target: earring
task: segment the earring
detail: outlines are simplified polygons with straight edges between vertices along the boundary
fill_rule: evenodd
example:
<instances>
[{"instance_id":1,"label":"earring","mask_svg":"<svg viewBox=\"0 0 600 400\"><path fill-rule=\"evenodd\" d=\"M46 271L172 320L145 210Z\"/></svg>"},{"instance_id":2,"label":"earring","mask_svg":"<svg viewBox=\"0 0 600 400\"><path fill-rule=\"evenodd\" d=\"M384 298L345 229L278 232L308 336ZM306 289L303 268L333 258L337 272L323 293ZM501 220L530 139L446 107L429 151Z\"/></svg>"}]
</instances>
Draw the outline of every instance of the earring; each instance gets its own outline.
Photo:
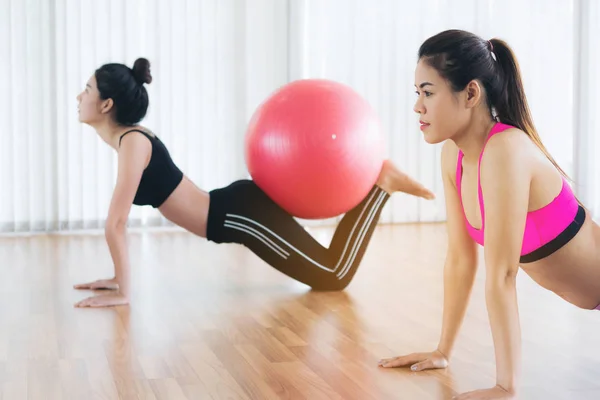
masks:
<instances>
[{"instance_id":1,"label":"earring","mask_svg":"<svg viewBox=\"0 0 600 400\"><path fill-rule=\"evenodd\" d=\"M499 122L498 115L495 107L492 106L491 108L491 112L493 119L497 122Z\"/></svg>"}]
</instances>

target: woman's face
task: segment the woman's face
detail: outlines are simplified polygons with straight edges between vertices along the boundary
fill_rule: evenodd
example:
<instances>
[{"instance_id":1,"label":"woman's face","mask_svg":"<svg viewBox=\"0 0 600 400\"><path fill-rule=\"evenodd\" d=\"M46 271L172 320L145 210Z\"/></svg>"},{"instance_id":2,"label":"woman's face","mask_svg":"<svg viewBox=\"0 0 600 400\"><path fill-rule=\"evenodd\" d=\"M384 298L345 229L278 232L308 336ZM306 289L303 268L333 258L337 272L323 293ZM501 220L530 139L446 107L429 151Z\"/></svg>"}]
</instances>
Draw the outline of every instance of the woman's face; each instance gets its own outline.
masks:
<instances>
[{"instance_id":1,"label":"woman's face","mask_svg":"<svg viewBox=\"0 0 600 400\"><path fill-rule=\"evenodd\" d=\"M431 144L439 143L451 138L464 127L468 124L469 115L469 108L465 106L465 92L454 93L447 81L441 77L437 71L421 59L417 65L415 72L415 85L418 97L413 110L420 115L420 123L425 141Z\"/></svg>"},{"instance_id":2,"label":"woman's face","mask_svg":"<svg viewBox=\"0 0 600 400\"><path fill-rule=\"evenodd\" d=\"M107 114L106 111L108 100L101 100L99 92L97 88L96 80L93 74L88 81L85 88L77 97L78 105L79 121L88 124L93 124L105 118Z\"/></svg>"}]
</instances>

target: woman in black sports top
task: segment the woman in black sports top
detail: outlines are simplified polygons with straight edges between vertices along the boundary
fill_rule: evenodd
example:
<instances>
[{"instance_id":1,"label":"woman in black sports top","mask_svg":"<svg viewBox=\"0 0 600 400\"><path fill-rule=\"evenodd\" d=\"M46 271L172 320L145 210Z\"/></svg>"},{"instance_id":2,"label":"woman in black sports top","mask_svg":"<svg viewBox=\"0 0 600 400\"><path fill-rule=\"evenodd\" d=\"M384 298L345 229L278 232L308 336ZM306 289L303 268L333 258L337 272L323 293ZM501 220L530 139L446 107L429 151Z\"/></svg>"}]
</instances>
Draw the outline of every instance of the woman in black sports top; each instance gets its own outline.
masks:
<instances>
[{"instance_id":1,"label":"woman in black sports top","mask_svg":"<svg viewBox=\"0 0 600 400\"><path fill-rule=\"evenodd\" d=\"M152 81L149 62L141 57L134 64L133 68L114 63L101 66L88 81L85 90L78 95L80 121L93 127L101 138L118 152L118 175L105 226L105 235L115 268L115 277L74 286L78 289L113 289L110 293L86 298L75 305L81 307L98 307L128 304L130 293L129 262L126 241L126 224L131 205L149 205L158 209L165 218L191 232L216 243L237 243L247 247L263 260L281 272L317 290L342 290L350 283L360 263L383 208L392 193L398 191L429 199L435 197L425 187L400 171L389 161L385 161L376 184L360 204L345 214L339 224L328 248L322 246L287 213L276 204L250 180L235 181L228 186L207 192L194 185L173 162L167 149L156 135L138 124L145 116L149 101L145 85Z\"/></svg>"}]
</instances>

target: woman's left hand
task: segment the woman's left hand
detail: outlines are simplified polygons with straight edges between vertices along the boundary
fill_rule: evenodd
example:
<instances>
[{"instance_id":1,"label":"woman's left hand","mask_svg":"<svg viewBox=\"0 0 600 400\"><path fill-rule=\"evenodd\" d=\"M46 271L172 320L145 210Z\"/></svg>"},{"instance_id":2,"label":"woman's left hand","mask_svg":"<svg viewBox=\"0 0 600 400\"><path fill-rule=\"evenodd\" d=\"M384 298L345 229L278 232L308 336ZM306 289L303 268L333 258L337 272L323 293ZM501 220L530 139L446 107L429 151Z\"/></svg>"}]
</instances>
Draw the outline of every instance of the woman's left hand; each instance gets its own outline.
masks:
<instances>
[{"instance_id":1,"label":"woman's left hand","mask_svg":"<svg viewBox=\"0 0 600 400\"><path fill-rule=\"evenodd\" d=\"M499 386L495 386L494 388L478 390L457 395L452 399L461 400L495 400L499 399L506 400L512 400L517 398L515 394L511 393L503 388Z\"/></svg>"},{"instance_id":2,"label":"woman's left hand","mask_svg":"<svg viewBox=\"0 0 600 400\"><path fill-rule=\"evenodd\" d=\"M129 299L125 296L119 293L115 294L104 294L96 296L89 297L80 301L75 304L75 307L108 307L112 306L125 305L129 304Z\"/></svg>"}]
</instances>

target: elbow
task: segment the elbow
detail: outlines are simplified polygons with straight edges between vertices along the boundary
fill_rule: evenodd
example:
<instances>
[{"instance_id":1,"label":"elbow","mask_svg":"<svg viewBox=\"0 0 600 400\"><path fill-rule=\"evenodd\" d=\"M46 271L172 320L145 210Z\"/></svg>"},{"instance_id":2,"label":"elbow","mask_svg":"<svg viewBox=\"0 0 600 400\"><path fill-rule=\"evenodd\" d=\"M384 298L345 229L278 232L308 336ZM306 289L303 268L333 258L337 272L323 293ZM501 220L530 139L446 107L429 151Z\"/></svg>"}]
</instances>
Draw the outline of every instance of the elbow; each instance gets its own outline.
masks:
<instances>
[{"instance_id":1,"label":"elbow","mask_svg":"<svg viewBox=\"0 0 600 400\"><path fill-rule=\"evenodd\" d=\"M508 265L503 267L496 265L491 268L487 267L486 278L486 290L494 292L498 290L503 291L507 289L511 289L516 287L516 280L518 269Z\"/></svg>"},{"instance_id":2,"label":"elbow","mask_svg":"<svg viewBox=\"0 0 600 400\"><path fill-rule=\"evenodd\" d=\"M446 263L461 271L468 272L474 272L478 269L479 265L479 259L477 251L473 247L472 251L458 251L451 246L448 249L446 256Z\"/></svg>"},{"instance_id":3,"label":"elbow","mask_svg":"<svg viewBox=\"0 0 600 400\"><path fill-rule=\"evenodd\" d=\"M445 265L445 272L451 276L475 276L479 267L477 258L469 257L464 257L449 255L446 260Z\"/></svg>"},{"instance_id":4,"label":"elbow","mask_svg":"<svg viewBox=\"0 0 600 400\"><path fill-rule=\"evenodd\" d=\"M125 231L127 220L122 218L108 218L105 224L105 237L112 237L117 236L124 233Z\"/></svg>"},{"instance_id":5,"label":"elbow","mask_svg":"<svg viewBox=\"0 0 600 400\"><path fill-rule=\"evenodd\" d=\"M517 299L516 276L516 270L508 268L504 269L498 269L492 272L488 270L488 274L486 274L485 293L486 304L490 318L496 321L500 321L504 324L510 319L513 323L517 315Z\"/></svg>"}]
</instances>

